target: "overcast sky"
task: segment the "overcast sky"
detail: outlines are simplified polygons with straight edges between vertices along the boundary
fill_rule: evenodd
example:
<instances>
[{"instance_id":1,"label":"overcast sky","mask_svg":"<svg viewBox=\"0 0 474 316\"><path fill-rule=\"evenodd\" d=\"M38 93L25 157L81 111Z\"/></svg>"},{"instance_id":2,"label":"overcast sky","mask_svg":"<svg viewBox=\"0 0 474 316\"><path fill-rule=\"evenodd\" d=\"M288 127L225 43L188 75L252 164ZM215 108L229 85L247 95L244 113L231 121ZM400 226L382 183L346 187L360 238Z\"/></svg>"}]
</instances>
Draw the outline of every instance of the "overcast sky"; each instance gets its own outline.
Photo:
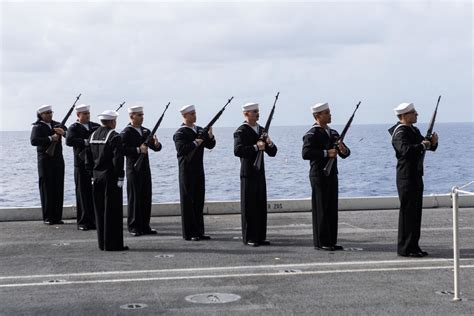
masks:
<instances>
[{"instance_id":1,"label":"overcast sky","mask_svg":"<svg viewBox=\"0 0 474 316\"><path fill-rule=\"evenodd\" d=\"M198 113L198 125L205 125L232 95L235 99L215 126L238 126L242 120L240 106L247 102L260 102L262 123L264 124L275 95L280 90L280 96L273 125L310 125L313 121L309 109L315 102L328 101L333 113L333 123L345 123L359 100L363 102L354 123L390 123L396 120L392 109L401 102L413 101L420 114L418 122L428 122L439 94L443 95L438 116L438 122L474 122L472 91L473 87L473 40L472 29L473 3L469 1L371 1L257 2L130 2L97 1L83 2L41 2L23 1L1 2L1 130L30 130L37 108L44 103L53 105L56 120L60 121L79 93L83 95L78 103L91 104L93 117L105 109L113 109L124 100L128 106L141 105L145 107L145 126L152 127L167 102L171 101L170 109L163 122L163 127L174 127L180 124L179 106L195 103ZM122 109L118 124L123 127L127 122L126 111Z\"/></svg>"}]
</instances>

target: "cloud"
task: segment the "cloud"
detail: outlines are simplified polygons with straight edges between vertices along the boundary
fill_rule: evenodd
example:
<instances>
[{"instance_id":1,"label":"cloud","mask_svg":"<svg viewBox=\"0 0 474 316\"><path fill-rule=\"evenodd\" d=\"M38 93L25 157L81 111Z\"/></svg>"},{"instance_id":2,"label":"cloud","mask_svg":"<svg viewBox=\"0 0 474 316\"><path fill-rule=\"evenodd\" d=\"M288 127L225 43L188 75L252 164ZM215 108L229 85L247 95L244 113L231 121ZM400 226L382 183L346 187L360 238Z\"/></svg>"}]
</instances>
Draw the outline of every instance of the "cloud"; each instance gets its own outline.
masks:
<instances>
[{"instance_id":1,"label":"cloud","mask_svg":"<svg viewBox=\"0 0 474 316\"><path fill-rule=\"evenodd\" d=\"M335 122L343 123L357 101L362 100L360 123L388 122L394 120L391 108L400 102L410 100L423 107L422 112L430 112L438 94L447 95L442 99L460 109L455 113L440 108L440 120L453 121L474 120L472 110L472 4L468 2L378 2L303 2L242 2L209 3L181 2L175 3L137 2L2 3L1 92L1 129L28 129L38 105L49 102L57 107L55 114L61 116L79 92L83 93L82 101L91 104L94 113L114 106L125 100L130 104L144 104L151 117L157 117L168 100L177 108L184 103L196 103L204 114L199 117L207 120L233 94L235 104L218 124L224 126L235 126L241 121L238 105L251 100L270 105L277 90L281 93L277 125L311 124L308 108L316 101L326 100L335 106ZM179 124L179 115L171 116L163 125L169 127ZM120 118L119 125L126 122L126 115Z\"/></svg>"}]
</instances>

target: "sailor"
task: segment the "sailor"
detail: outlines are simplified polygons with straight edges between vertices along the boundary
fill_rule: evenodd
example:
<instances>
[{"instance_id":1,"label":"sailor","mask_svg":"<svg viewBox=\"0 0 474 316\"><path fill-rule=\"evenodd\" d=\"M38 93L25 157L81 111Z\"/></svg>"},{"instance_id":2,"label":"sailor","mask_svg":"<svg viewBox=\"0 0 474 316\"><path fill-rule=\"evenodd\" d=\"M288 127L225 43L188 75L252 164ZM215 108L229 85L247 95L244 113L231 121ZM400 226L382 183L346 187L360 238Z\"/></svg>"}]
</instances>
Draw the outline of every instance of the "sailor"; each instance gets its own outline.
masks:
<instances>
[{"instance_id":1,"label":"sailor","mask_svg":"<svg viewBox=\"0 0 474 316\"><path fill-rule=\"evenodd\" d=\"M438 145L438 135L434 132L431 140L425 139L421 134L418 128L413 125L417 120L418 114L413 103L402 103L393 110L400 121L388 130L392 137L392 145L394 149L397 160L397 166L396 181L400 204L397 252L399 256L410 257L423 257L429 254L420 248L419 243L421 226L423 194L424 187L423 180L423 161L426 150L435 151Z\"/></svg>"},{"instance_id":2,"label":"sailor","mask_svg":"<svg viewBox=\"0 0 474 316\"><path fill-rule=\"evenodd\" d=\"M315 104L311 109L313 117L316 121L309 131L304 135L303 140L302 156L304 160L310 160L310 169L309 176L312 189L312 209L313 243L315 249L328 251L343 250L343 246L337 245L338 221L338 180L337 157L346 158L350 155L350 149L342 142L338 141L339 135L337 131L330 128L328 124L331 123L331 112L327 102ZM330 158L335 158L331 171L327 177L323 172L323 170ZM334 147L337 141L337 148Z\"/></svg>"},{"instance_id":3,"label":"sailor","mask_svg":"<svg viewBox=\"0 0 474 316\"><path fill-rule=\"evenodd\" d=\"M68 128L66 135L66 145L73 147L74 161L74 174L76 201L77 226L79 230L84 231L96 228L95 221L95 216L93 204L93 199L91 179L92 175L86 170L85 163L86 147L89 146L89 137L100 125L97 123L90 121L90 105L81 104L75 108L77 117L77 121Z\"/></svg>"},{"instance_id":4,"label":"sailor","mask_svg":"<svg viewBox=\"0 0 474 316\"><path fill-rule=\"evenodd\" d=\"M173 136L176 148L179 167L179 178L180 198L183 238L186 240L196 241L201 240L208 240L212 237L205 235L203 211L205 196L205 177L203 163L204 148L212 149L216 146L216 141L212 131L212 127L207 131L199 126L195 125L196 119L196 110L194 105L186 105L179 110L183 118L183 123Z\"/></svg>"},{"instance_id":5,"label":"sailor","mask_svg":"<svg viewBox=\"0 0 474 316\"><path fill-rule=\"evenodd\" d=\"M261 166L258 171L253 165L259 151L263 151L272 158L277 154L277 147L268 135L265 141L261 140L264 128L257 123L259 119L259 103L248 103L242 106L242 111L245 118L244 122L234 133L234 155L240 158L241 166L240 172L241 192L241 215L243 244L255 247L262 245L268 245L271 243L266 239L267 219L267 198L264 159L262 158Z\"/></svg>"},{"instance_id":6,"label":"sailor","mask_svg":"<svg viewBox=\"0 0 474 316\"><path fill-rule=\"evenodd\" d=\"M152 201L152 186L148 150L159 151L163 147L155 135L148 147L145 142L152 132L147 128L143 127L144 113L142 106L133 106L128 109L130 123L124 128L120 134L126 157L127 190L128 202L128 219L127 221L129 233L134 236L157 234L157 230L150 228L150 220ZM143 156L143 162L139 165L135 165L140 156Z\"/></svg>"},{"instance_id":7,"label":"sailor","mask_svg":"<svg viewBox=\"0 0 474 316\"><path fill-rule=\"evenodd\" d=\"M123 245L123 204L122 191L124 175L123 164L124 166L124 159L121 139L119 134L115 130L118 113L109 109L98 115L102 126L92 133L89 140L89 145L88 150L92 153L85 158L91 157L93 161L87 161L87 168L93 171L93 191L99 249L107 251L115 251L128 250L128 247Z\"/></svg>"},{"instance_id":8,"label":"sailor","mask_svg":"<svg viewBox=\"0 0 474 316\"><path fill-rule=\"evenodd\" d=\"M63 224L62 218L64 191L64 161L62 151L61 137L65 135L66 127L60 126L59 122L53 120L53 111L51 105L43 105L37 109L37 120L33 125L30 140L32 145L37 147L37 157L39 181L39 188L41 201L43 222L47 225ZM51 157L46 151L52 143L56 143L54 153Z\"/></svg>"}]
</instances>

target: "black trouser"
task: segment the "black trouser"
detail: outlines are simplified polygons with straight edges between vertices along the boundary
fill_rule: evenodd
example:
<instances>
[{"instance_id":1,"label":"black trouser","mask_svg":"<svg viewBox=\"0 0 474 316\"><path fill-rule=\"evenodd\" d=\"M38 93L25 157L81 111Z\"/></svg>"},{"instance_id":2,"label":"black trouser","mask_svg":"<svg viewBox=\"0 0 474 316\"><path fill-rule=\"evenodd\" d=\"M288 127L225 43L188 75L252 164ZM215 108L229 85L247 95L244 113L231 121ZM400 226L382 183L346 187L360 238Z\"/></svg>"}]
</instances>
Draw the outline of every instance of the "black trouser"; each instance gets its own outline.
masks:
<instances>
[{"instance_id":1,"label":"black trouser","mask_svg":"<svg viewBox=\"0 0 474 316\"><path fill-rule=\"evenodd\" d=\"M128 230L138 232L145 233L151 231L150 222L152 198L152 190L151 175L149 170L144 172L137 172L133 170L127 170L127 191L128 201L127 218Z\"/></svg>"},{"instance_id":2,"label":"black trouser","mask_svg":"<svg viewBox=\"0 0 474 316\"><path fill-rule=\"evenodd\" d=\"M408 179L401 179L397 178L397 187L400 203L399 221L398 230L398 241L397 250L398 254L405 255L411 253L420 251L419 244L421 226L422 212L423 192L424 186L422 176Z\"/></svg>"},{"instance_id":3,"label":"black trouser","mask_svg":"<svg viewBox=\"0 0 474 316\"><path fill-rule=\"evenodd\" d=\"M93 189L97 231L99 248L102 250L108 250L110 251L123 249L123 212L122 189L117 187L117 177L99 177L94 180Z\"/></svg>"},{"instance_id":4,"label":"black trouser","mask_svg":"<svg viewBox=\"0 0 474 316\"><path fill-rule=\"evenodd\" d=\"M91 177L90 173L86 170L84 166L79 167L75 167L74 170L75 190L76 196L77 225L86 227L91 228L95 228L95 216L93 202L93 194L91 181Z\"/></svg>"},{"instance_id":5,"label":"black trouser","mask_svg":"<svg viewBox=\"0 0 474 316\"><path fill-rule=\"evenodd\" d=\"M313 235L313 242L315 247L327 246L328 247L336 245L337 241L338 223L338 180L337 175L331 175L328 177L323 176L317 177L310 177L310 179L312 190L312 213Z\"/></svg>"},{"instance_id":6,"label":"black trouser","mask_svg":"<svg viewBox=\"0 0 474 316\"><path fill-rule=\"evenodd\" d=\"M205 178L204 174L195 174L180 172L179 177L180 199L182 222L183 238L187 239L204 235L204 225L203 212L205 193Z\"/></svg>"},{"instance_id":7,"label":"black trouser","mask_svg":"<svg viewBox=\"0 0 474 316\"><path fill-rule=\"evenodd\" d=\"M266 240L267 220L267 206L266 183L264 174L256 177L241 177L241 210L242 232L243 242L246 243L249 241L256 242L261 242Z\"/></svg>"},{"instance_id":8,"label":"black trouser","mask_svg":"<svg viewBox=\"0 0 474 316\"><path fill-rule=\"evenodd\" d=\"M64 162L63 158L53 158L45 157L38 162L39 180L39 187L42 210L43 221L59 222L62 218L64 193Z\"/></svg>"}]
</instances>

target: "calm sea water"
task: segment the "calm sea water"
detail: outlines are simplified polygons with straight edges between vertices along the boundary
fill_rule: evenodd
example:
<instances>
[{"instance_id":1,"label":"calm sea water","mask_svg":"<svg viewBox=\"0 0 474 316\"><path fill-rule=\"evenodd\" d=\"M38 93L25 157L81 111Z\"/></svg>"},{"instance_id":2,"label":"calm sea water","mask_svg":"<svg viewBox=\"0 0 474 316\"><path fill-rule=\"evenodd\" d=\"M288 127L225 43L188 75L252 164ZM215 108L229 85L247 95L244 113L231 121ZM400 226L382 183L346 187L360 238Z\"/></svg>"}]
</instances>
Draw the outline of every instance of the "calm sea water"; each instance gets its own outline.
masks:
<instances>
[{"instance_id":1,"label":"calm sea water","mask_svg":"<svg viewBox=\"0 0 474 316\"><path fill-rule=\"evenodd\" d=\"M390 137L387 130L391 125L353 125L347 134L345 142L351 148L352 154L347 160L339 159L339 170L340 196L346 197L365 196L382 196L397 195L395 183L395 167L396 163ZM425 194L433 194L448 193L454 185L461 185L474 180L474 169L473 165L474 149L472 138L474 131L474 123L438 123L435 128L440 136L440 144L436 153L428 152L425 159ZM36 150L29 142L30 131L22 132L0 132L0 207L29 206L40 206L38 187ZM310 126L275 127L271 129L270 135L278 147L278 155L274 158L265 157L268 199L302 198L310 197L311 191L308 177L309 162L301 159L302 137ZM240 199L239 159L233 155L233 132L236 128L215 128L217 144L214 150L205 150L206 200L236 200ZM163 145L162 151L150 154L153 183L153 203L179 201L178 176L176 153L172 139L175 129L159 129L158 136ZM65 204L75 204L72 149L64 145L64 155L66 163L65 188ZM417 124L423 134L426 130L426 124ZM340 132L343 126L333 125Z\"/></svg>"}]
</instances>

